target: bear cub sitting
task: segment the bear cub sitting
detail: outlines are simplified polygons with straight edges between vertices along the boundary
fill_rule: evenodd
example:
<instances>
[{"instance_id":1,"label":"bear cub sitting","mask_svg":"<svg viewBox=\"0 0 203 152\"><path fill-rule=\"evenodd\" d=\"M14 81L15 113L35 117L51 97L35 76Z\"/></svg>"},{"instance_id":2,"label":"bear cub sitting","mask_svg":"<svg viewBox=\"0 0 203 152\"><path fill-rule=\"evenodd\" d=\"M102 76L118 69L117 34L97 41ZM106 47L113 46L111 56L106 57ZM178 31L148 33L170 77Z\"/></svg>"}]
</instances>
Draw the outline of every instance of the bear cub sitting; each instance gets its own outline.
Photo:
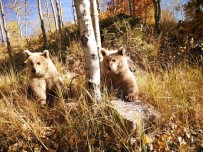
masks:
<instances>
[{"instance_id":1,"label":"bear cub sitting","mask_svg":"<svg viewBox=\"0 0 203 152\"><path fill-rule=\"evenodd\" d=\"M48 92L51 91L59 85L62 85L62 79L59 74L49 55L49 51L45 49L43 53L37 52L35 52L33 53L28 50L25 50L24 52L27 56L28 57L26 61L25 62L29 72L30 82L30 87L34 94L38 99L42 106L46 105L47 95Z\"/></svg>"},{"instance_id":2,"label":"bear cub sitting","mask_svg":"<svg viewBox=\"0 0 203 152\"><path fill-rule=\"evenodd\" d=\"M117 50L110 51L106 51L105 49L100 50L103 57L103 59L101 63L101 78L102 84L104 84L107 88L107 89L111 91L113 90L117 90L122 93L122 94L128 102L129 101L133 101L137 100L138 96L138 90L137 83L135 77L131 71L130 70L127 61L127 57L125 51L126 50L122 47Z\"/></svg>"}]
</instances>

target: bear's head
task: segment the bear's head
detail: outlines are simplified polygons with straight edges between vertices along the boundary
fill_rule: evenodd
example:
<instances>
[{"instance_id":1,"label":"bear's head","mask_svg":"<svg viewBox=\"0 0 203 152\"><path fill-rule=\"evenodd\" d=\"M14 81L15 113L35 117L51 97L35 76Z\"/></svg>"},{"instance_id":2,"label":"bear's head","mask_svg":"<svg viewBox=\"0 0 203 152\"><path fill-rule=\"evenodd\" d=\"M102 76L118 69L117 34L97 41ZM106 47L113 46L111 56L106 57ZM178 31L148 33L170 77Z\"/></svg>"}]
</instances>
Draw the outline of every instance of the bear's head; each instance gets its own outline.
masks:
<instances>
[{"instance_id":1,"label":"bear's head","mask_svg":"<svg viewBox=\"0 0 203 152\"><path fill-rule=\"evenodd\" d=\"M126 69L128 69L127 57L126 56L125 49L122 47L117 50L109 51L107 51L104 49L101 50L101 53L103 57L102 64L102 70L108 73L112 73L117 74Z\"/></svg>"},{"instance_id":2,"label":"bear's head","mask_svg":"<svg viewBox=\"0 0 203 152\"><path fill-rule=\"evenodd\" d=\"M51 58L49 56L49 52L50 51L46 50L45 49L43 53L35 52L33 53L28 50L25 50L24 52L27 56L27 60L25 62L31 76L34 77L39 77L37 78L43 77L45 76L47 71L48 67L47 59Z\"/></svg>"}]
</instances>

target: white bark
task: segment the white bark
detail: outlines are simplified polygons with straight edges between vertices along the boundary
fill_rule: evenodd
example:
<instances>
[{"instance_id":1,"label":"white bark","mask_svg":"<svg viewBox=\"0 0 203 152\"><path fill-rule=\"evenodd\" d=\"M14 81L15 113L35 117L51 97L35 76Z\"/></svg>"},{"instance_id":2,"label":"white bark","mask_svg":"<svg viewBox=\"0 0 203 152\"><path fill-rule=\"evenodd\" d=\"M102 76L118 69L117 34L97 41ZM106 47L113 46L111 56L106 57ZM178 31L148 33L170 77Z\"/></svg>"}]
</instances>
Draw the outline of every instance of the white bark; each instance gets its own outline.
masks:
<instances>
[{"instance_id":1,"label":"white bark","mask_svg":"<svg viewBox=\"0 0 203 152\"><path fill-rule=\"evenodd\" d=\"M96 40L98 53L99 55L100 60L102 56L100 53L101 47L101 38L100 34L99 21L97 6L97 2L96 0L92 0L92 17L94 32Z\"/></svg>"},{"instance_id":2,"label":"white bark","mask_svg":"<svg viewBox=\"0 0 203 152\"><path fill-rule=\"evenodd\" d=\"M59 29L57 21L56 12L54 7L53 0L50 0L51 5L54 19L55 26L56 30L60 30Z\"/></svg>"},{"instance_id":3,"label":"white bark","mask_svg":"<svg viewBox=\"0 0 203 152\"><path fill-rule=\"evenodd\" d=\"M90 4L89 0L75 0L74 2L75 4L78 21L78 22L80 26L80 31L81 41L84 47L86 48L84 54L85 54L86 64L86 75L88 87L89 91L93 98L97 100L98 102L101 98L100 87L100 72L99 59L97 50L97 46L93 29L90 12Z\"/></svg>"},{"instance_id":4,"label":"white bark","mask_svg":"<svg viewBox=\"0 0 203 152\"><path fill-rule=\"evenodd\" d=\"M47 44L47 39L45 30L44 21L41 8L41 0L38 0L38 11L40 19L42 34L43 34L43 38L44 48L46 48Z\"/></svg>"},{"instance_id":5,"label":"white bark","mask_svg":"<svg viewBox=\"0 0 203 152\"><path fill-rule=\"evenodd\" d=\"M25 37L27 42L28 42L27 35L28 32L27 27L28 18L27 17L27 0L24 1L25 5L25 15L24 13L25 17L24 15L25 19Z\"/></svg>"},{"instance_id":6,"label":"white bark","mask_svg":"<svg viewBox=\"0 0 203 152\"><path fill-rule=\"evenodd\" d=\"M62 32L62 30L61 27L62 29L61 22L60 10L59 1L57 0L55 0L56 8L57 12L58 22L59 32L61 36Z\"/></svg>"},{"instance_id":7,"label":"white bark","mask_svg":"<svg viewBox=\"0 0 203 152\"><path fill-rule=\"evenodd\" d=\"M8 34L9 36L6 25L6 21L3 7L2 2L2 0L0 0L0 9L2 17L2 22L5 34L6 38L7 46L8 53L11 60L13 60L12 55L12 50L9 37Z\"/></svg>"},{"instance_id":8,"label":"white bark","mask_svg":"<svg viewBox=\"0 0 203 152\"><path fill-rule=\"evenodd\" d=\"M1 39L2 45L4 45L4 40L5 40L3 28L1 19L0 21L0 27Z\"/></svg>"},{"instance_id":9,"label":"white bark","mask_svg":"<svg viewBox=\"0 0 203 152\"><path fill-rule=\"evenodd\" d=\"M49 9L48 0L46 0L45 4L46 12L47 20L48 22L49 32L52 32L51 24L50 20Z\"/></svg>"}]
</instances>

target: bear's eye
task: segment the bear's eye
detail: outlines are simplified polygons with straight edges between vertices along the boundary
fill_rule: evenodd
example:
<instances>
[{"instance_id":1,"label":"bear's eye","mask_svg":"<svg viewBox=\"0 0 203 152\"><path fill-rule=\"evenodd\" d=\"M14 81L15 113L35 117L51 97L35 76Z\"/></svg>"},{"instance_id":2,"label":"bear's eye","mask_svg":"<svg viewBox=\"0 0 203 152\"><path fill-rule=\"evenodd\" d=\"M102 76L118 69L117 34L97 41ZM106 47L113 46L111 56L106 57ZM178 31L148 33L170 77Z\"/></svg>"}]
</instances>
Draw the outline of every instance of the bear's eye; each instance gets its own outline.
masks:
<instances>
[{"instance_id":1,"label":"bear's eye","mask_svg":"<svg viewBox=\"0 0 203 152\"><path fill-rule=\"evenodd\" d=\"M30 62L30 65L33 66L35 64L32 62Z\"/></svg>"},{"instance_id":2,"label":"bear's eye","mask_svg":"<svg viewBox=\"0 0 203 152\"><path fill-rule=\"evenodd\" d=\"M37 65L40 65L42 63L38 62L37 61Z\"/></svg>"},{"instance_id":3,"label":"bear's eye","mask_svg":"<svg viewBox=\"0 0 203 152\"><path fill-rule=\"evenodd\" d=\"M114 62L116 62L116 60L114 59L111 60Z\"/></svg>"},{"instance_id":4,"label":"bear's eye","mask_svg":"<svg viewBox=\"0 0 203 152\"><path fill-rule=\"evenodd\" d=\"M109 63L109 59L107 59L107 63Z\"/></svg>"}]
</instances>

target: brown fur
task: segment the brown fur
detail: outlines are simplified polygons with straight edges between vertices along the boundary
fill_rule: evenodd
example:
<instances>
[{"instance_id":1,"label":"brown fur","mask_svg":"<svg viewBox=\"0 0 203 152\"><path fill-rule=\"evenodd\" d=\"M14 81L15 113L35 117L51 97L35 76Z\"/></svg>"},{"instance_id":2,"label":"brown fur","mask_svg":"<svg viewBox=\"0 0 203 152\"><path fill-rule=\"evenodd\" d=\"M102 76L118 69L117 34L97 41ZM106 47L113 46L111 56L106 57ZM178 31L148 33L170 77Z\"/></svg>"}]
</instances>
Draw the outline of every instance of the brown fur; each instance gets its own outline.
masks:
<instances>
[{"instance_id":1,"label":"brown fur","mask_svg":"<svg viewBox=\"0 0 203 152\"><path fill-rule=\"evenodd\" d=\"M113 52L102 49L101 53L103 57L103 59L101 65L101 75L103 84L106 85L108 90L118 90L122 92L125 98L129 101L133 101L137 99L138 88L137 85L135 77L131 71L130 70L127 61L127 57L125 54L125 50L123 47L116 51L114 50Z\"/></svg>"},{"instance_id":2,"label":"brown fur","mask_svg":"<svg viewBox=\"0 0 203 152\"><path fill-rule=\"evenodd\" d=\"M47 50L46 50L42 53L37 52L33 53L28 50L25 50L24 52L28 57L26 61L26 65L29 71L30 82L30 86L35 95L41 103L41 105L45 105L46 103L47 97L47 93L48 91L52 91L54 87L55 87L59 84L62 84L62 79L59 74L49 55L49 51Z\"/></svg>"}]
</instances>

